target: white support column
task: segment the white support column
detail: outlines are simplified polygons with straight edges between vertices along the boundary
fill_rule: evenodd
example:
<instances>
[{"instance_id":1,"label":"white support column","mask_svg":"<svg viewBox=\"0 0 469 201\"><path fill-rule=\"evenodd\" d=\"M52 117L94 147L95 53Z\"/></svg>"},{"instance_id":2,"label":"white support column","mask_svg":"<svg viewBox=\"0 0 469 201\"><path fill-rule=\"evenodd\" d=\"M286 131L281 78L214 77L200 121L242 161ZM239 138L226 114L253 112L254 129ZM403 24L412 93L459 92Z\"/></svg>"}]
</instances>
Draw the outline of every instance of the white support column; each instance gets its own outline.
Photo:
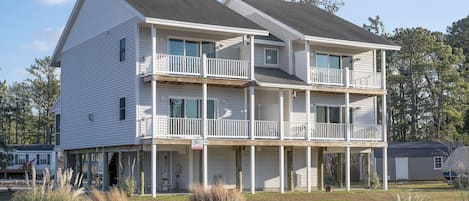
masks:
<instances>
[{"instance_id":1,"label":"white support column","mask_svg":"<svg viewBox=\"0 0 469 201\"><path fill-rule=\"evenodd\" d=\"M288 56L288 72L291 74L295 73L294 72L294 63L293 58L294 60L293 53L294 55L293 48L293 42L294 41L290 40L288 42L287 40Z\"/></svg>"},{"instance_id":2,"label":"white support column","mask_svg":"<svg viewBox=\"0 0 469 201\"><path fill-rule=\"evenodd\" d=\"M156 92L157 84L156 80L152 79L151 84L152 92L152 134L153 138L156 138L157 134L156 129L157 131L156 122L156 113L157 115L156 106L157 108L156 99ZM156 73L156 68L157 70L156 63L156 41L157 43L156 34L156 26L154 25L151 26L152 47L152 72L153 74Z\"/></svg>"},{"instance_id":3,"label":"white support column","mask_svg":"<svg viewBox=\"0 0 469 201\"><path fill-rule=\"evenodd\" d=\"M345 114L346 134L346 139L347 143L346 152L346 190L349 191L350 191L350 144L351 136L350 111L350 95L347 91L347 93L345 93L345 101L346 105L345 110ZM347 76L349 72L348 68L347 67L346 70ZM348 88L348 84L346 84L347 86ZM347 81L349 80L347 79L346 79Z\"/></svg>"},{"instance_id":4,"label":"white support column","mask_svg":"<svg viewBox=\"0 0 469 201\"><path fill-rule=\"evenodd\" d=\"M279 147L279 179L280 183L279 190L280 193L284 193L285 180L284 175L284 148L286 148L282 145L280 146Z\"/></svg>"},{"instance_id":5,"label":"white support column","mask_svg":"<svg viewBox=\"0 0 469 201\"><path fill-rule=\"evenodd\" d=\"M383 142L387 143L387 106L387 102L386 95L383 95L382 100L382 126ZM383 149L383 187L386 192L388 189L388 172L387 163L388 165L387 156L387 144L386 144L384 148ZM386 88L386 52L385 50L381 50L381 54L382 82L382 86L385 91Z\"/></svg>"},{"instance_id":6,"label":"white support column","mask_svg":"<svg viewBox=\"0 0 469 201\"><path fill-rule=\"evenodd\" d=\"M306 149L306 175L307 183L306 181L307 188L307 192L311 192L311 160L311 146L307 146Z\"/></svg>"},{"instance_id":7,"label":"white support column","mask_svg":"<svg viewBox=\"0 0 469 201\"><path fill-rule=\"evenodd\" d=\"M156 144L152 144L151 147L151 187L152 197L155 198L156 198L157 180L157 179L156 172L157 174L156 168L157 152L157 148Z\"/></svg>"},{"instance_id":8,"label":"white support column","mask_svg":"<svg viewBox=\"0 0 469 201\"><path fill-rule=\"evenodd\" d=\"M311 104L311 94L309 90L306 90L305 93L305 103L306 121L306 140L309 141L311 140L311 108L310 110Z\"/></svg>"},{"instance_id":9,"label":"white support column","mask_svg":"<svg viewBox=\"0 0 469 201\"><path fill-rule=\"evenodd\" d=\"M382 81L381 79L382 83L382 89L386 89L386 52L385 50L381 50L381 65Z\"/></svg>"},{"instance_id":10,"label":"white support column","mask_svg":"<svg viewBox=\"0 0 469 201\"><path fill-rule=\"evenodd\" d=\"M351 156L350 150L350 146L349 144L346 148L346 190L349 191L350 191L351 187L350 180L351 176L350 178L350 161L351 159L350 154Z\"/></svg>"},{"instance_id":11,"label":"white support column","mask_svg":"<svg viewBox=\"0 0 469 201\"><path fill-rule=\"evenodd\" d=\"M349 67L346 67L345 70L345 87L348 88L350 87L350 71Z\"/></svg>"},{"instance_id":12,"label":"white support column","mask_svg":"<svg viewBox=\"0 0 469 201\"><path fill-rule=\"evenodd\" d=\"M255 138L255 90L254 86L250 86L249 90L250 92L250 96L249 100L250 102L249 107L250 107L249 111L250 119L250 134L251 140L254 140Z\"/></svg>"},{"instance_id":13,"label":"white support column","mask_svg":"<svg viewBox=\"0 0 469 201\"><path fill-rule=\"evenodd\" d=\"M203 151L202 149L203 159L202 158L203 166L202 177L203 183L203 187L206 191L208 188L208 157L207 159L208 155L207 145L204 142Z\"/></svg>"},{"instance_id":14,"label":"white support column","mask_svg":"<svg viewBox=\"0 0 469 201\"><path fill-rule=\"evenodd\" d=\"M251 80L254 80L255 78L255 60L254 53L255 47L254 49L255 41L254 35L250 35L250 76Z\"/></svg>"},{"instance_id":15,"label":"white support column","mask_svg":"<svg viewBox=\"0 0 469 201\"><path fill-rule=\"evenodd\" d=\"M202 137L203 139L207 139L208 132L207 116L207 85L208 84L204 83L202 85Z\"/></svg>"},{"instance_id":16,"label":"white support column","mask_svg":"<svg viewBox=\"0 0 469 201\"><path fill-rule=\"evenodd\" d=\"M207 66L207 55L204 53L202 56L202 77L205 78L206 78L208 73Z\"/></svg>"},{"instance_id":17,"label":"white support column","mask_svg":"<svg viewBox=\"0 0 469 201\"><path fill-rule=\"evenodd\" d=\"M311 76L311 54L310 45L308 41L305 41L305 54L306 62L307 76L306 74L307 78L307 83L310 84L312 83Z\"/></svg>"},{"instance_id":18,"label":"white support column","mask_svg":"<svg viewBox=\"0 0 469 201\"><path fill-rule=\"evenodd\" d=\"M279 100L278 99L279 105L279 120L280 136L280 140L284 140L285 129L284 128L284 90L280 88L278 96Z\"/></svg>"},{"instance_id":19,"label":"white support column","mask_svg":"<svg viewBox=\"0 0 469 201\"><path fill-rule=\"evenodd\" d=\"M251 176L251 184L250 188L251 194L255 194L256 189L255 191L256 186L255 181L256 176L255 171L255 157L256 159L255 152L255 146L253 145L251 145L250 150L250 162L251 168L250 166Z\"/></svg>"},{"instance_id":20,"label":"white support column","mask_svg":"<svg viewBox=\"0 0 469 201\"><path fill-rule=\"evenodd\" d=\"M156 27L155 25L151 25L151 30L152 46L152 74L155 74L156 72L156 53L157 33Z\"/></svg>"}]
</instances>

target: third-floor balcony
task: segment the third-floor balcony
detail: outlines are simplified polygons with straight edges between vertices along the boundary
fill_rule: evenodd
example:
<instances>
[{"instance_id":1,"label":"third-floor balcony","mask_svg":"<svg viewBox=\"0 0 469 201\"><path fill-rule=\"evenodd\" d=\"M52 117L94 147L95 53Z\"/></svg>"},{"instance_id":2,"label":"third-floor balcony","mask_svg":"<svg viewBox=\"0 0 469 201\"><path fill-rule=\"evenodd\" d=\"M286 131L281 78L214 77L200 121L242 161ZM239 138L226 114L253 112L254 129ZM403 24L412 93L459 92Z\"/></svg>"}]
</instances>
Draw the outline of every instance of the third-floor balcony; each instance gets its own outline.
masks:
<instances>
[{"instance_id":1,"label":"third-floor balcony","mask_svg":"<svg viewBox=\"0 0 469 201\"><path fill-rule=\"evenodd\" d=\"M205 56L199 57L162 54L157 54L154 60L152 56L144 57L143 61L140 66L140 74L144 76L151 75L185 76L203 77L223 79L249 79L250 69L249 61L217 58L208 58ZM152 65L154 61L156 65Z\"/></svg>"},{"instance_id":2,"label":"third-floor balcony","mask_svg":"<svg viewBox=\"0 0 469 201\"><path fill-rule=\"evenodd\" d=\"M382 88L382 74L379 72L370 72L354 70L345 69L341 69L322 67L311 67L311 80L312 84L322 85L329 86L352 87L357 88L371 88L378 89Z\"/></svg>"}]
</instances>

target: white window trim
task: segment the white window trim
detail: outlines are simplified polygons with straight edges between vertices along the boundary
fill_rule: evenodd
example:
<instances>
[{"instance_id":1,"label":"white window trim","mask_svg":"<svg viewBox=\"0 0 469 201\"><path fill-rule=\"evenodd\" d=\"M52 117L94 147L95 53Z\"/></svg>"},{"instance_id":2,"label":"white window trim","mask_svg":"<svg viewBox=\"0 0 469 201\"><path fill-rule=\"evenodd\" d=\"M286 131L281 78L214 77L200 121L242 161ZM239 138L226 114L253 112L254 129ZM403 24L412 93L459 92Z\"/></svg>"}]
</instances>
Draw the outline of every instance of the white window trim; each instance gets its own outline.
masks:
<instances>
[{"instance_id":1,"label":"white window trim","mask_svg":"<svg viewBox=\"0 0 469 201\"><path fill-rule=\"evenodd\" d=\"M263 53L264 57L263 59L264 61L264 65L269 66L278 66L279 64L280 57L279 56L279 49L277 48L264 48L264 55ZM272 50L276 51L277 55L277 63L273 64L267 63L266 58L266 51L268 50Z\"/></svg>"},{"instance_id":2,"label":"white window trim","mask_svg":"<svg viewBox=\"0 0 469 201\"><path fill-rule=\"evenodd\" d=\"M433 157L433 169L436 170L440 170L442 165L443 165L443 156L437 156ZM437 168L436 165L436 159L438 158L442 159L441 160L440 168Z\"/></svg>"}]
</instances>

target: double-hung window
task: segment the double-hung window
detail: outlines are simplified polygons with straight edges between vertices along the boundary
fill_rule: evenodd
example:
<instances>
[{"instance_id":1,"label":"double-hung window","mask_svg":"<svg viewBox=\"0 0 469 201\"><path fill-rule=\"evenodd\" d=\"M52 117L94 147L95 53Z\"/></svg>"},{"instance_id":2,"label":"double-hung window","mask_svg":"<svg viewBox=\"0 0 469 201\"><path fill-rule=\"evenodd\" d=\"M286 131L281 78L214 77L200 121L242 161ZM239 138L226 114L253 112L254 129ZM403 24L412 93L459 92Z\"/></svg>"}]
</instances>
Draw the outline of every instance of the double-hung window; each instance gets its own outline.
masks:
<instances>
[{"instance_id":1,"label":"double-hung window","mask_svg":"<svg viewBox=\"0 0 469 201\"><path fill-rule=\"evenodd\" d=\"M443 161L443 157L441 156L437 156L433 158L433 163L434 167L432 167L436 170L441 169L442 167Z\"/></svg>"},{"instance_id":2,"label":"double-hung window","mask_svg":"<svg viewBox=\"0 0 469 201\"><path fill-rule=\"evenodd\" d=\"M120 41L119 47L120 45L119 52L119 60L120 62L125 61L126 57L126 38L122 38Z\"/></svg>"},{"instance_id":3,"label":"double-hung window","mask_svg":"<svg viewBox=\"0 0 469 201\"><path fill-rule=\"evenodd\" d=\"M267 48L265 49L264 50L264 63L267 65L278 65L278 58L279 56L278 49L275 49Z\"/></svg>"}]
</instances>

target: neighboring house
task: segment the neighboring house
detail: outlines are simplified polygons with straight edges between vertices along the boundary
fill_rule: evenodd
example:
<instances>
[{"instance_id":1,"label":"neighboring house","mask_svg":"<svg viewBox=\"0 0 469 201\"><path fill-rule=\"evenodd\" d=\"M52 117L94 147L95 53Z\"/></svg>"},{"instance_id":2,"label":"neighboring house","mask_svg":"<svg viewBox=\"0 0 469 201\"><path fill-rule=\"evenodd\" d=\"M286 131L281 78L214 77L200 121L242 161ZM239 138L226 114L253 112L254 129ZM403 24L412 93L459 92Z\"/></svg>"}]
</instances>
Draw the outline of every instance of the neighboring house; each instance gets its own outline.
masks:
<instances>
[{"instance_id":1,"label":"neighboring house","mask_svg":"<svg viewBox=\"0 0 469 201\"><path fill-rule=\"evenodd\" d=\"M83 172L85 161L103 160L103 186L113 184L132 173L138 184L140 193L175 192L187 191L193 183L201 183L206 189L221 179L227 187L249 190L253 193L257 190L302 190L323 189L324 183L323 155L327 153L342 153L349 160L351 152L369 154L372 148L386 148L386 125L379 123L386 118L385 110L386 102L377 101L386 94L385 69L385 50L399 50L398 46L357 26L315 7L274 0L232 0L223 4L213 0L188 1L184 0L78 0L53 55L52 66L61 67L60 149L64 151L66 166ZM345 161L346 188L350 191L350 160ZM92 183L96 174L86 174L87 181ZM377 61L378 53L384 59Z\"/></svg>"},{"instance_id":2,"label":"neighboring house","mask_svg":"<svg viewBox=\"0 0 469 201\"><path fill-rule=\"evenodd\" d=\"M435 142L408 142L404 143L390 143L388 147L388 176L391 181L414 180L443 180L444 176L441 168L445 161L455 148L459 147L459 144L451 144ZM375 156L377 163L377 171L378 175L382 175L382 149L375 149Z\"/></svg>"},{"instance_id":3,"label":"neighboring house","mask_svg":"<svg viewBox=\"0 0 469 201\"><path fill-rule=\"evenodd\" d=\"M6 170L7 173L16 174L16 176L24 177L24 170L30 171L29 167L34 166L38 175L42 175L44 170L47 168L51 174L51 175L55 175L56 164L55 157L54 145L8 145L6 151L3 149L0 153L5 156L6 154L7 163ZM1 171L3 174L4 170Z\"/></svg>"}]
</instances>

